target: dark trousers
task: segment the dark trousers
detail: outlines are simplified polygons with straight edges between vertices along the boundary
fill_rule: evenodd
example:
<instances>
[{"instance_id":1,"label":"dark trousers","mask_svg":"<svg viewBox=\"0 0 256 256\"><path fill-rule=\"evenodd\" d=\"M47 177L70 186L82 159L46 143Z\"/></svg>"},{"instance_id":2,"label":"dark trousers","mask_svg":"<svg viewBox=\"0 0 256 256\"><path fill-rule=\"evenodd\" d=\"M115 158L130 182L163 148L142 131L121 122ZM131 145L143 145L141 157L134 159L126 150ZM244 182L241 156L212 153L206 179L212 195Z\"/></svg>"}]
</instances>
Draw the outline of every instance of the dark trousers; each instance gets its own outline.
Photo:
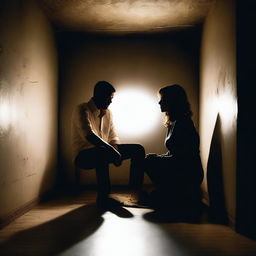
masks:
<instances>
[{"instance_id":1,"label":"dark trousers","mask_svg":"<svg viewBox=\"0 0 256 256\"><path fill-rule=\"evenodd\" d=\"M201 202L201 190L200 186L203 178L203 172L199 158L194 160L188 159L178 159L174 157L167 158L169 157L154 156L156 157L146 158L145 161L145 171L152 181L156 188L158 197L157 199L159 204L167 205L171 203L173 206L180 203L184 205L189 204L195 205L195 202Z\"/></svg>"},{"instance_id":2,"label":"dark trousers","mask_svg":"<svg viewBox=\"0 0 256 256\"><path fill-rule=\"evenodd\" d=\"M78 155L75 160L75 165L82 169L96 169L96 173L98 190L98 196L106 196L110 193L111 187L110 179L109 174L109 164L114 162L113 155L106 148L102 147L95 147L80 151ZM142 145L136 144L118 144L118 150L123 160L127 159L131 159L129 183L130 187L137 190L142 188L144 175L144 170L143 166L145 155L145 151Z\"/></svg>"}]
</instances>

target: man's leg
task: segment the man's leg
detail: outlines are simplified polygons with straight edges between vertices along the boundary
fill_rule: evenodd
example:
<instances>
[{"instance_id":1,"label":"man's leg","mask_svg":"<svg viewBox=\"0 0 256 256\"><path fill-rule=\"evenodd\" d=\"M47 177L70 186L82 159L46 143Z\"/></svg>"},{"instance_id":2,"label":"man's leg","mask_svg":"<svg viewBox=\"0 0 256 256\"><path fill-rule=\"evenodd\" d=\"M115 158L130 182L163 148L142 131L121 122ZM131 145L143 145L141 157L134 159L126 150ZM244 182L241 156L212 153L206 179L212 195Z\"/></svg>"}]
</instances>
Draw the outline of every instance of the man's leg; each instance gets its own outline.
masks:
<instances>
[{"instance_id":1,"label":"man's leg","mask_svg":"<svg viewBox=\"0 0 256 256\"><path fill-rule=\"evenodd\" d=\"M106 149L102 147L93 147L95 148L91 148L81 151L78 155L75 161L76 166L83 169L96 169L97 184L98 198L103 198L103 199L107 198L111 188L109 174L109 163L113 161L112 157Z\"/></svg>"},{"instance_id":2,"label":"man's leg","mask_svg":"<svg viewBox=\"0 0 256 256\"><path fill-rule=\"evenodd\" d=\"M130 187L136 190L141 190L143 185L144 173L144 166L145 152L144 147L138 144L121 144L117 147L122 157L122 160L129 159L131 159L129 183Z\"/></svg>"}]
</instances>

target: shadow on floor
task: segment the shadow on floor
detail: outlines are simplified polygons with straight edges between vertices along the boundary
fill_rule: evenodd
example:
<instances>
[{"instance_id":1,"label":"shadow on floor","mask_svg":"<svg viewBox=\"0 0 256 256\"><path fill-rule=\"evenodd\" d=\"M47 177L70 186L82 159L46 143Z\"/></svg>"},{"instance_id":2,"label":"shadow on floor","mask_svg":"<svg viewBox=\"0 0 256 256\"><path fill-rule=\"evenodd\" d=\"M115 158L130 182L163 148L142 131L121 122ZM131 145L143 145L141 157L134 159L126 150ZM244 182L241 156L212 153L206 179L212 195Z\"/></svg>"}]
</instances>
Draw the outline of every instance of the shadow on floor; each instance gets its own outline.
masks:
<instances>
[{"instance_id":1,"label":"shadow on floor","mask_svg":"<svg viewBox=\"0 0 256 256\"><path fill-rule=\"evenodd\" d=\"M126 209L122 207L113 207L108 210L117 216L121 218L131 218L135 216L131 213L131 212Z\"/></svg>"},{"instance_id":2,"label":"shadow on floor","mask_svg":"<svg viewBox=\"0 0 256 256\"><path fill-rule=\"evenodd\" d=\"M169 213L171 212L156 211L152 211L143 215L143 218L148 221L150 222L159 223L195 223L199 224L202 222L201 217L202 216L187 216L187 215L174 212Z\"/></svg>"},{"instance_id":3,"label":"shadow on floor","mask_svg":"<svg viewBox=\"0 0 256 256\"><path fill-rule=\"evenodd\" d=\"M90 236L100 227L103 222L102 212L97 209L95 205L85 205L69 212L55 219L40 225L17 233L0 246L0 255L10 256L11 255L19 256L42 255L54 255L64 251L80 241L85 239Z\"/></svg>"}]
</instances>

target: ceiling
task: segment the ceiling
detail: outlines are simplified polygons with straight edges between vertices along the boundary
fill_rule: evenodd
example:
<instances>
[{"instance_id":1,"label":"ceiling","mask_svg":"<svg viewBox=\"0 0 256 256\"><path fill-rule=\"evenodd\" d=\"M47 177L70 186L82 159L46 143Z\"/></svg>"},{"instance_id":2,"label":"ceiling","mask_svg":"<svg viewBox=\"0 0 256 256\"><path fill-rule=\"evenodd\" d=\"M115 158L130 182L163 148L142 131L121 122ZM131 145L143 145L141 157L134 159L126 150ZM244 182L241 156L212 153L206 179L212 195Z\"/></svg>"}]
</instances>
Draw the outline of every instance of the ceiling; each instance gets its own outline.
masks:
<instances>
[{"instance_id":1,"label":"ceiling","mask_svg":"<svg viewBox=\"0 0 256 256\"><path fill-rule=\"evenodd\" d=\"M54 25L60 29L67 30L92 32L101 33L117 33L136 32L140 33L145 32L156 32L169 31L189 28L201 23L207 15L210 7L215 0L38 0Z\"/></svg>"}]
</instances>

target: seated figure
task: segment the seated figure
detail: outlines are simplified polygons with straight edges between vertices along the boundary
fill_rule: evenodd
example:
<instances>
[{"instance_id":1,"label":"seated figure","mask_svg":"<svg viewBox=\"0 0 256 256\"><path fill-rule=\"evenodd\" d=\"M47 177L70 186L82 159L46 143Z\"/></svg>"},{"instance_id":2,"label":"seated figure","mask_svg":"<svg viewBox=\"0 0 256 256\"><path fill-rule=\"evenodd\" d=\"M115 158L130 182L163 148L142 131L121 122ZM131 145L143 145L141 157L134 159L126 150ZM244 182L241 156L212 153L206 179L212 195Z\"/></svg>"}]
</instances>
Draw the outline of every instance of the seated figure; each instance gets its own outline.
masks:
<instances>
[{"instance_id":1,"label":"seated figure","mask_svg":"<svg viewBox=\"0 0 256 256\"><path fill-rule=\"evenodd\" d=\"M164 215L171 216L178 219L189 218L198 215L201 204L201 190L200 186L203 179L203 171L199 151L199 137L191 118L192 114L188 100L184 89L179 85L175 84L161 88L159 92L160 96L159 104L162 112L165 112L165 124L167 131L165 141L165 145L168 150L166 154L159 155L155 154L148 154L145 159L145 171L152 181L156 188L151 194L151 202L154 208Z\"/></svg>"},{"instance_id":2,"label":"seated figure","mask_svg":"<svg viewBox=\"0 0 256 256\"><path fill-rule=\"evenodd\" d=\"M131 159L130 178L130 186L139 197L142 188L144 173L143 164L145 156L145 151L142 145L136 144L120 144L119 139L116 133L112 119L112 114L108 108L112 101L115 91L114 87L109 83L105 81L99 81L94 88L93 97L87 102L82 103L76 106L73 113L72 124L73 161L76 167L83 169L95 169L96 173L98 189L97 201L97 205L102 208L106 208L111 207L114 201L109 196L111 190L111 186L109 174L109 164L112 163L117 166L121 165L122 160Z\"/></svg>"}]
</instances>

